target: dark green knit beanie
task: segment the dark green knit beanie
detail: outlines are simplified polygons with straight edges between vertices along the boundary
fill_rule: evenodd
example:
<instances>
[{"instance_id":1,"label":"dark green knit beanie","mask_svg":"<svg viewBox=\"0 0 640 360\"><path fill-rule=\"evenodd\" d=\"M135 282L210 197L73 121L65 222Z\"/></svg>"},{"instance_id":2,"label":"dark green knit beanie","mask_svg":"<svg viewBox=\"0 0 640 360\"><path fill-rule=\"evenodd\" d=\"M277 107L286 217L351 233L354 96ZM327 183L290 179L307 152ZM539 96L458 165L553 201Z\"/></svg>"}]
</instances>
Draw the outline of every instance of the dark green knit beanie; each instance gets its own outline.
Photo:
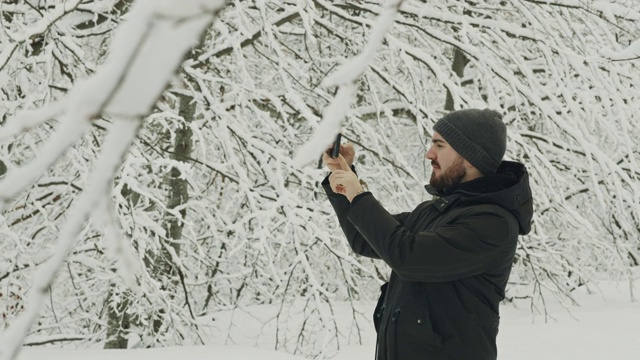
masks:
<instances>
[{"instance_id":1,"label":"dark green knit beanie","mask_svg":"<svg viewBox=\"0 0 640 360\"><path fill-rule=\"evenodd\" d=\"M433 128L438 133L464 158L485 175L494 174L501 162L506 150L506 127L502 120L502 114L489 109L466 109L451 112L436 122Z\"/></svg>"}]
</instances>

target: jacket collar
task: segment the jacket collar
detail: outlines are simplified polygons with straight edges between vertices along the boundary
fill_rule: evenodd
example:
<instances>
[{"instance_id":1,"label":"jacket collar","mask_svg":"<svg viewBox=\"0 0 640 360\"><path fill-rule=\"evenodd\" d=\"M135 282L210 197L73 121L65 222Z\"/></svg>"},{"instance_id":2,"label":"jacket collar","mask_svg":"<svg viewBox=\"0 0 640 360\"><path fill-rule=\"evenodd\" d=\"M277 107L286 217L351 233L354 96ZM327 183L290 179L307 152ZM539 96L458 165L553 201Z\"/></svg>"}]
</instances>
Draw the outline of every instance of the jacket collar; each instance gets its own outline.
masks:
<instances>
[{"instance_id":1,"label":"jacket collar","mask_svg":"<svg viewBox=\"0 0 640 360\"><path fill-rule=\"evenodd\" d=\"M444 211L460 200L469 205L476 204L495 204L504 208L509 211L517 218L520 228L520 234L526 234L530 232L533 213L533 201L526 168L523 164L509 161L503 161L495 174L469 181L439 192L429 185L424 186L428 192L436 197L432 202L440 211Z\"/></svg>"},{"instance_id":2,"label":"jacket collar","mask_svg":"<svg viewBox=\"0 0 640 360\"><path fill-rule=\"evenodd\" d=\"M444 212L450 207L456 204L458 200L462 197L460 194L454 194L446 196L440 196L435 194L431 194L437 196L432 202L432 206L436 207L440 212Z\"/></svg>"}]
</instances>

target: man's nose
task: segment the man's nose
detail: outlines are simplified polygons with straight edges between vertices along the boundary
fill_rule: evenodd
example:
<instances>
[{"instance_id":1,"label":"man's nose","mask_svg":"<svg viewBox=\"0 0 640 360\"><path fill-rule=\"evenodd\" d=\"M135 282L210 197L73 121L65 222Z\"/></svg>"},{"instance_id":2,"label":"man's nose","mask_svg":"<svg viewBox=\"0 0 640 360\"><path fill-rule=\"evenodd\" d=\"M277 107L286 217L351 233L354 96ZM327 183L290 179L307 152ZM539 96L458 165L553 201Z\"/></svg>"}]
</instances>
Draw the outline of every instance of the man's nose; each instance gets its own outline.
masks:
<instances>
[{"instance_id":1,"label":"man's nose","mask_svg":"<svg viewBox=\"0 0 640 360\"><path fill-rule=\"evenodd\" d=\"M432 148L431 148L426 152L425 157L430 160L434 160L435 159L435 155L433 151L432 152Z\"/></svg>"}]
</instances>

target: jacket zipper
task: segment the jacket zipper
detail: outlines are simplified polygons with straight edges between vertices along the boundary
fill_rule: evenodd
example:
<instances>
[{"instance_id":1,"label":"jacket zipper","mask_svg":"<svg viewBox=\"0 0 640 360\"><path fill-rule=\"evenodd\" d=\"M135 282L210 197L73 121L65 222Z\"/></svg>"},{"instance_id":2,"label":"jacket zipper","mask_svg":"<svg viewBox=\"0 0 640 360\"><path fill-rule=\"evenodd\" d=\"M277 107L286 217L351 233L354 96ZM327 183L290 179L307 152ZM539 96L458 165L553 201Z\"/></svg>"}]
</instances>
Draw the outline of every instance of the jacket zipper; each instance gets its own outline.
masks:
<instances>
[{"instance_id":1,"label":"jacket zipper","mask_svg":"<svg viewBox=\"0 0 640 360\"><path fill-rule=\"evenodd\" d=\"M394 359L398 359L398 355L397 344L398 341L397 336L397 330L398 324L397 326L396 320L398 319L401 309L399 306L394 312L391 321L393 324L393 347L392 351Z\"/></svg>"},{"instance_id":2,"label":"jacket zipper","mask_svg":"<svg viewBox=\"0 0 640 360\"><path fill-rule=\"evenodd\" d=\"M380 338L379 334L382 332L382 326L384 311L385 313L386 306L383 304L376 315L379 319L379 324L380 328L378 330L376 335L377 335L375 355L375 360L379 360L380 359L379 354L379 350Z\"/></svg>"}]
</instances>

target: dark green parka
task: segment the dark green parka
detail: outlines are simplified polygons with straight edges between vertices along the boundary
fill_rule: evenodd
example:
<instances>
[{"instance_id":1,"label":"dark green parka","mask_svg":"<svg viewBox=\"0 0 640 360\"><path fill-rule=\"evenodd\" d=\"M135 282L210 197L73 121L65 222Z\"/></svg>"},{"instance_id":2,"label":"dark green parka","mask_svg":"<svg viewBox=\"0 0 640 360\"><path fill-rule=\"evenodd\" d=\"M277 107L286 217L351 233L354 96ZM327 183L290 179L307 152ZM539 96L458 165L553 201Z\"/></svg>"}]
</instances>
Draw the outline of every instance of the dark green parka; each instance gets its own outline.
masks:
<instances>
[{"instance_id":1,"label":"dark green parka","mask_svg":"<svg viewBox=\"0 0 640 360\"><path fill-rule=\"evenodd\" d=\"M383 260L393 269L388 284L383 285L383 291L374 315L374 321L378 334L376 356L378 360L444 359L467 360L497 359L496 339L499 321L499 302L503 300L517 244L518 234L528 234L533 213L531 192L526 169L521 163L503 161L496 174L463 183L442 193L437 193L427 185L427 190L438 197L418 205L412 212L392 215L381 206L371 193L366 192L355 197L351 204L344 196L332 192L326 178L323 185L353 251L360 255Z\"/></svg>"}]
</instances>

